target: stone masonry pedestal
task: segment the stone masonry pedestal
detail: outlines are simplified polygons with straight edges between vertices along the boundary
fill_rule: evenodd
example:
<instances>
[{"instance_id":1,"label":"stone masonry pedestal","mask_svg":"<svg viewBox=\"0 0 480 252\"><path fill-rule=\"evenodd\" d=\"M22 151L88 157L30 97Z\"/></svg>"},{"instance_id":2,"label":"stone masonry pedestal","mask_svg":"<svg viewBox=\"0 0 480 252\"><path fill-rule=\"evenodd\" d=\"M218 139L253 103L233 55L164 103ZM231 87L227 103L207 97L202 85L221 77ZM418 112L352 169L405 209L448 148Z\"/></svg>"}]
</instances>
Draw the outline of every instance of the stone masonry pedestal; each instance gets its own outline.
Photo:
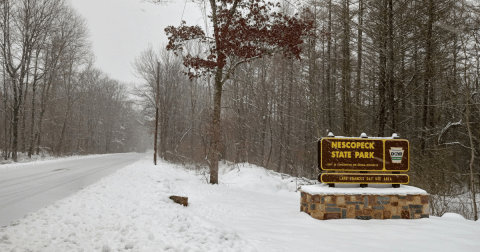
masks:
<instances>
[{"instance_id":1,"label":"stone masonry pedestal","mask_svg":"<svg viewBox=\"0 0 480 252\"><path fill-rule=\"evenodd\" d=\"M322 220L335 219L361 219L365 220L374 219L410 219L429 218L429 196L424 190L409 186L403 186L399 188L330 188L324 184L317 185L305 186L301 188L301 202L300 210L307 213L314 218Z\"/></svg>"}]
</instances>

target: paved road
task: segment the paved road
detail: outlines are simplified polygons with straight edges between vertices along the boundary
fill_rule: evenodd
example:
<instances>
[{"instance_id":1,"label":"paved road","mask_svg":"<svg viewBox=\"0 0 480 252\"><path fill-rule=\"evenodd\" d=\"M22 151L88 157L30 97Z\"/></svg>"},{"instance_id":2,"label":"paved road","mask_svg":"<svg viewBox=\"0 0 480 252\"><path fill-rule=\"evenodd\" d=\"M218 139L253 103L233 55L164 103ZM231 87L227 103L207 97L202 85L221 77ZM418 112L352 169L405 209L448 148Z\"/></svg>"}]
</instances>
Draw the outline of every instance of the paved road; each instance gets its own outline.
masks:
<instances>
[{"instance_id":1,"label":"paved road","mask_svg":"<svg viewBox=\"0 0 480 252\"><path fill-rule=\"evenodd\" d=\"M130 153L122 153L96 156L75 160L68 160L28 166L9 169L4 171L0 171L0 227L8 225L13 221L17 219L22 218L25 214L36 211L51 204L60 199L64 198L114 172L119 169L135 162L146 156L146 154Z\"/></svg>"}]
</instances>

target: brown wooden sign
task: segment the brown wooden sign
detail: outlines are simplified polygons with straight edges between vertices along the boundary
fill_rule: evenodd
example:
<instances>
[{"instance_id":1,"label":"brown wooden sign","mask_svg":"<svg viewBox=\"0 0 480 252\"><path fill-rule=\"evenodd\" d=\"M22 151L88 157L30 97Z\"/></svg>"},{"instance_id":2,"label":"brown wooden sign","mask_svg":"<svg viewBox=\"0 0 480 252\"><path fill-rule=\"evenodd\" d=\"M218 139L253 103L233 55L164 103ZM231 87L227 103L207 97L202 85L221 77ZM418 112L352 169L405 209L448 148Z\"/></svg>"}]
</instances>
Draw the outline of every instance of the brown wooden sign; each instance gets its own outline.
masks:
<instances>
[{"instance_id":1,"label":"brown wooden sign","mask_svg":"<svg viewBox=\"0 0 480 252\"><path fill-rule=\"evenodd\" d=\"M359 173L355 174L349 173L323 173L320 178L320 182L325 183L334 183L357 184L409 184L409 176L405 174L379 174L369 173L363 174Z\"/></svg>"},{"instance_id":2,"label":"brown wooden sign","mask_svg":"<svg viewBox=\"0 0 480 252\"><path fill-rule=\"evenodd\" d=\"M319 145L319 157L320 155L319 165L321 170L330 171L384 171L405 172L409 170L409 141L401 139L374 139L352 138L321 138Z\"/></svg>"}]
</instances>

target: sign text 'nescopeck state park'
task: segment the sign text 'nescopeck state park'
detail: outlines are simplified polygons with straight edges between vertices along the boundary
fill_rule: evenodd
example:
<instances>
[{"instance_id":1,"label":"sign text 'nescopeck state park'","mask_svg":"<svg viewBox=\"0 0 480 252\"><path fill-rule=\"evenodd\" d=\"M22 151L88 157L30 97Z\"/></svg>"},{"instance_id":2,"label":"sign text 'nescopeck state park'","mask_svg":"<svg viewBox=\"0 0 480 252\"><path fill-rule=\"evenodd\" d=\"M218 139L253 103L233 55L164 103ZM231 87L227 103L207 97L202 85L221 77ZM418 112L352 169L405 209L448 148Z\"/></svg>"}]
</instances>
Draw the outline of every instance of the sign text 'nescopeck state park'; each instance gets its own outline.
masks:
<instances>
[{"instance_id":1,"label":"sign text 'nescopeck state park'","mask_svg":"<svg viewBox=\"0 0 480 252\"><path fill-rule=\"evenodd\" d=\"M327 171L386 171L405 172L409 170L409 141L401 139L372 139L350 138L321 138L320 154L320 169Z\"/></svg>"}]
</instances>

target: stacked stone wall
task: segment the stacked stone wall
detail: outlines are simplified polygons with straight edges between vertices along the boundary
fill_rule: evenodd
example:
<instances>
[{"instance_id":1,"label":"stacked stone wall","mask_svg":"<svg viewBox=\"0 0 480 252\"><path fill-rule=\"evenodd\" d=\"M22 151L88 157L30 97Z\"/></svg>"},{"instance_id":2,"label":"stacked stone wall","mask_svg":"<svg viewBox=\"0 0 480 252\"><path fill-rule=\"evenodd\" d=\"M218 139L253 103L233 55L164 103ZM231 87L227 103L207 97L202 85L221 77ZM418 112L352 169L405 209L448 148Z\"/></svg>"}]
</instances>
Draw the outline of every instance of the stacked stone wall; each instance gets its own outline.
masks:
<instances>
[{"instance_id":1,"label":"stacked stone wall","mask_svg":"<svg viewBox=\"0 0 480 252\"><path fill-rule=\"evenodd\" d=\"M314 218L322 220L333 219L362 219L366 220L371 219L410 219L429 218L429 195L311 195L301 191L301 205L300 210L307 213Z\"/></svg>"}]
</instances>

